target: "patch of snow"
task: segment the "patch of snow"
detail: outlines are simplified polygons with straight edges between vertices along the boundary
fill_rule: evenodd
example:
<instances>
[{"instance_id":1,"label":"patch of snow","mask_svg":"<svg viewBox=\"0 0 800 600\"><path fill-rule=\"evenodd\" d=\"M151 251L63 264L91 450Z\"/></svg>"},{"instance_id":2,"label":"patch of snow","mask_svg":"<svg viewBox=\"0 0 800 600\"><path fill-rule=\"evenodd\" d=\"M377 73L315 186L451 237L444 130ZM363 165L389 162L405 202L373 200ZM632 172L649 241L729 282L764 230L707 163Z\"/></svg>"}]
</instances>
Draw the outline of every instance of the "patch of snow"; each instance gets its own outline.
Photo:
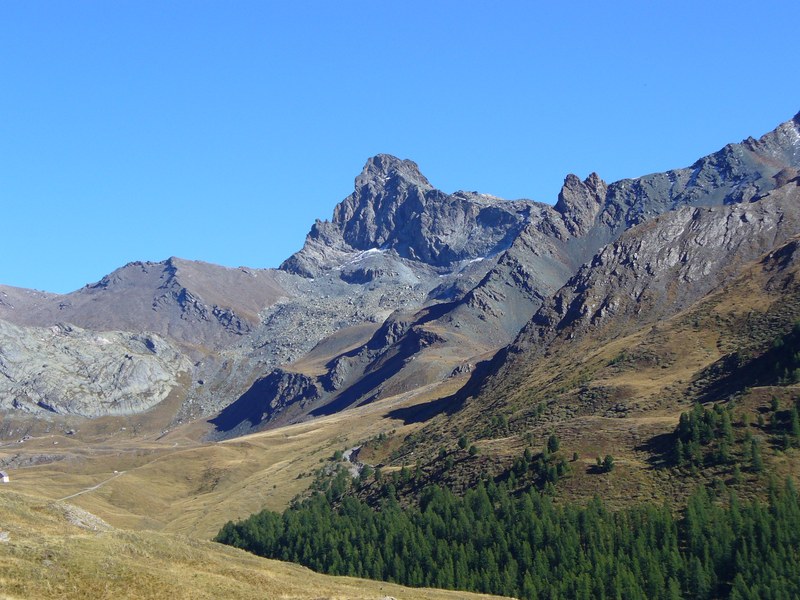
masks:
<instances>
[{"instance_id":1,"label":"patch of snow","mask_svg":"<svg viewBox=\"0 0 800 600\"><path fill-rule=\"evenodd\" d=\"M359 253L346 264L355 264L363 260L369 256L376 254L383 254L387 251L384 249L376 248L372 248L366 250Z\"/></svg>"}]
</instances>

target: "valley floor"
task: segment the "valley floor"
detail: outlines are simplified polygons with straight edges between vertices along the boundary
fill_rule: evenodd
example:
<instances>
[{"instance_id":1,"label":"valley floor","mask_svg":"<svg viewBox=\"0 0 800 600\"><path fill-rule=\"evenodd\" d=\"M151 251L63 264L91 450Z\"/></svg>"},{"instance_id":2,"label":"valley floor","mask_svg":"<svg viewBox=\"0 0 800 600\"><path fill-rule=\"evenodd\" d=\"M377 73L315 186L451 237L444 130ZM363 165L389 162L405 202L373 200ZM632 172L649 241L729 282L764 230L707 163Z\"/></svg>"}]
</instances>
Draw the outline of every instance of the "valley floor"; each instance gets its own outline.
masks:
<instances>
[{"instance_id":1,"label":"valley floor","mask_svg":"<svg viewBox=\"0 0 800 600\"><path fill-rule=\"evenodd\" d=\"M152 431L145 419L87 421L73 434L31 429L27 439L2 440L0 457L12 480L0 488L0 598L292 598L404 599L489 598L481 595L410 588L379 582L320 575L298 566L264 559L209 541L226 521L244 517L263 508L282 510L294 496L308 488L314 471L336 451L352 447L364 440L395 429L410 432L418 426L386 418L388 410L431 400L425 392L367 405L344 416L337 415L218 443L202 443L206 425L198 422L169 432Z\"/></svg>"}]
</instances>

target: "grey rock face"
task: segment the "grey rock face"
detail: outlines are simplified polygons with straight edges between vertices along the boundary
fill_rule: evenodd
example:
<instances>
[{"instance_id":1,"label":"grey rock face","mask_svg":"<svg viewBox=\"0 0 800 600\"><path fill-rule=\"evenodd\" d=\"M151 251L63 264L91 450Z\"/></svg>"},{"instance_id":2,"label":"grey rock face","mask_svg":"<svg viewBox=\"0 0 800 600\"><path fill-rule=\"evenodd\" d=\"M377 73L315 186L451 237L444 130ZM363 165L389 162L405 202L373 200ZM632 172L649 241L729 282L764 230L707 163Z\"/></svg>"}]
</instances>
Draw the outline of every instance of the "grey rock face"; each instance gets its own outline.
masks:
<instances>
[{"instance_id":1,"label":"grey rock face","mask_svg":"<svg viewBox=\"0 0 800 600\"><path fill-rule=\"evenodd\" d=\"M313 378L301 373L287 371L283 369L275 369L266 376L257 380L245 394L224 409L211 421L220 432L224 432L224 437L231 437L246 433L277 414L282 414L285 418L302 414L303 409L320 397L320 390Z\"/></svg>"},{"instance_id":2,"label":"grey rock face","mask_svg":"<svg viewBox=\"0 0 800 600\"><path fill-rule=\"evenodd\" d=\"M530 202L506 202L491 196L462 192L449 195L433 188L413 162L385 155L379 155L369 160L355 182L355 191L336 207L331 222L317 222L309 233L304 248L284 262L281 269L308 277L318 277L322 272L341 266L353 253L370 250L392 250L397 256L437 267L450 267L454 263L498 253L508 247L524 224Z\"/></svg>"},{"instance_id":3,"label":"grey rock face","mask_svg":"<svg viewBox=\"0 0 800 600\"><path fill-rule=\"evenodd\" d=\"M570 234L574 236L585 235L593 226L597 215L602 208L605 202L608 186L596 173L592 173L585 181L581 181L577 176L571 174L567 176L554 209L563 216L565 225Z\"/></svg>"},{"instance_id":4,"label":"grey rock face","mask_svg":"<svg viewBox=\"0 0 800 600\"><path fill-rule=\"evenodd\" d=\"M94 332L63 324L45 328L15 326L0 319L0 408L37 412L46 411L92 417L110 414L130 414L146 410L162 401L177 386L179 373L188 371L191 365L176 347L157 336L116 332Z\"/></svg>"},{"instance_id":5,"label":"grey rock face","mask_svg":"<svg viewBox=\"0 0 800 600\"><path fill-rule=\"evenodd\" d=\"M569 282L542 306L511 347L512 353L545 347L551 338L573 338L591 331L593 336L600 336L605 327L610 326L616 334L676 313L724 284L745 264L755 260L800 232L800 179L795 179L752 202L723 206L701 207L683 207L629 230L617 241L604 247L591 262L584 265Z\"/></svg>"}]
</instances>

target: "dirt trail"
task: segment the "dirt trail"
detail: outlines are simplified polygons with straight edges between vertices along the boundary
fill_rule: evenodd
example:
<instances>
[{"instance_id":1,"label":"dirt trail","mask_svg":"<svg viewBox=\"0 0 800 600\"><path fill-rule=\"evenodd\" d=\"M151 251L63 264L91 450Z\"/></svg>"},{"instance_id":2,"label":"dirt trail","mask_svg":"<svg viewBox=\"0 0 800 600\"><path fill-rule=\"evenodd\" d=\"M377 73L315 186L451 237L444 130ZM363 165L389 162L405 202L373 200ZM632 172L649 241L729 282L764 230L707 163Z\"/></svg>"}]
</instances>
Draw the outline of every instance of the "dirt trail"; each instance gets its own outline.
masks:
<instances>
[{"instance_id":1,"label":"dirt trail","mask_svg":"<svg viewBox=\"0 0 800 600\"><path fill-rule=\"evenodd\" d=\"M93 491L101 487L110 481L126 473L126 471L122 471L115 474L109 478L93 486L84 489L78 492L59 499L57 501L65 501L91 491Z\"/></svg>"}]
</instances>

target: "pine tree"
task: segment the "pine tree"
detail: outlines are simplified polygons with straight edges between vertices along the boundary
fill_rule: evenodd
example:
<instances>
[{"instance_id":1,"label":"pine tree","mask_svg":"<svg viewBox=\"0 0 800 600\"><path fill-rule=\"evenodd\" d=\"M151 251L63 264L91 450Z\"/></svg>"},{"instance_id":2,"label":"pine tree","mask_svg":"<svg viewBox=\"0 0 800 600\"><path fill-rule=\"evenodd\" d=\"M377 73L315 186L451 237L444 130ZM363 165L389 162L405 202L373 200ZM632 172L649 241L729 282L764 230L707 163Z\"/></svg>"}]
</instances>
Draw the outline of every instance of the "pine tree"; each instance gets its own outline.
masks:
<instances>
[{"instance_id":1,"label":"pine tree","mask_svg":"<svg viewBox=\"0 0 800 600\"><path fill-rule=\"evenodd\" d=\"M685 466L686 460L686 454L683 442L679 437L675 444L674 460L677 466L681 467Z\"/></svg>"},{"instance_id":2,"label":"pine tree","mask_svg":"<svg viewBox=\"0 0 800 600\"><path fill-rule=\"evenodd\" d=\"M698 600L705 600L710 597L711 587L709 576L699 557L695 556L690 562L689 575L689 585L690 589L693 593L692 597Z\"/></svg>"},{"instance_id":3,"label":"pine tree","mask_svg":"<svg viewBox=\"0 0 800 600\"><path fill-rule=\"evenodd\" d=\"M734 467L733 474L733 479L734 483L739 484L742 482L742 476L741 469L739 463L736 463Z\"/></svg>"},{"instance_id":4,"label":"pine tree","mask_svg":"<svg viewBox=\"0 0 800 600\"><path fill-rule=\"evenodd\" d=\"M721 431L721 438L729 444L732 444L734 440L732 423L729 410L724 410L722 414L720 427Z\"/></svg>"},{"instance_id":5,"label":"pine tree","mask_svg":"<svg viewBox=\"0 0 800 600\"><path fill-rule=\"evenodd\" d=\"M755 437L751 441L750 453L751 459L751 466L754 472L760 473L759 472L763 471L764 466L759 443Z\"/></svg>"},{"instance_id":6,"label":"pine tree","mask_svg":"<svg viewBox=\"0 0 800 600\"><path fill-rule=\"evenodd\" d=\"M800 443L800 416L798 415L798 411L797 406L793 406L790 412L790 417L789 434L793 439L795 444Z\"/></svg>"},{"instance_id":7,"label":"pine tree","mask_svg":"<svg viewBox=\"0 0 800 600\"><path fill-rule=\"evenodd\" d=\"M666 594L664 597L668 600L682 600L683 596L678 581L674 577L670 577L667 587Z\"/></svg>"},{"instance_id":8,"label":"pine tree","mask_svg":"<svg viewBox=\"0 0 800 600\"><path fill-rule=\"evenodd\" d=\"M604 472L611 472L615 465L613 456L609 455L606 455L603 460L602 467Z\"/></svg>"}]
</instances>

